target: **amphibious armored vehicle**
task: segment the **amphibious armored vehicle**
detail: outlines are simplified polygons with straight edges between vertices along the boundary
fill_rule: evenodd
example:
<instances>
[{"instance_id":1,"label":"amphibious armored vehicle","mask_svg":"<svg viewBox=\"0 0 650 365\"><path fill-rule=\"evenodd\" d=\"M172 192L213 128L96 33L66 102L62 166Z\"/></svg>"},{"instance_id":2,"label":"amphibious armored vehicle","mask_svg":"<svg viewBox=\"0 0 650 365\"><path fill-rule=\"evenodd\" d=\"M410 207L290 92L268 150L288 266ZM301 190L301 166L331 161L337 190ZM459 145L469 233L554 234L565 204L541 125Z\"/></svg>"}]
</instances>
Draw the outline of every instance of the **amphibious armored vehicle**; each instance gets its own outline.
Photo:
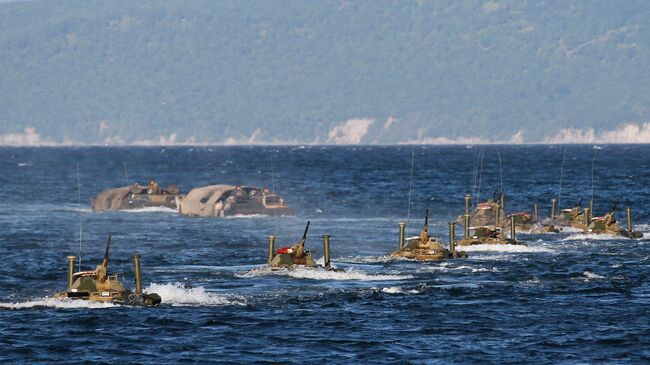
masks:
<instances>
[{"instance_id":1,"label":"amphibious armored vehicle","mask_svg":"<svg viewBox=\"0 0 650 365\"><path fill-rule=\"evenodd\" d=\"M430 235L428 231L428 208L425 212L425 220L424 225L420 232L419 236L405 238L405 223L401 222L399 225L400 229L399 242L399 249L389 255L393 257L408 258L423 261L433 261L449 259L463 259L468 257L465 252L456 250L454 238L455 223L450 221L450 240L449 249L443 246L441 241L437 238Z\"/></svg>"},{"instance_id":2,"label":"amphibious armored vehicle","mask_svg":"<svg viewBox=\"0 0 650 365\"><path fill-rule=\"evenodd\" d=\"M151 207L164 207L172 209L177 209L176 198L180 193L179 188L175 185L171 185L162 190L154 179L146 186L139 185L137 182L131 186L116 188L103 191L91 199L92 212L136 209Z\"/></svg>"},{"instance_id":3,"label":"amphibious armored vehicle","mask_svg":"<svg viewBox=\"0 0 650 365\"><path fill-rule=\"evenodd\" d=\"M268 266L272 269L290 269L299 267L324 269L330 271L342 271L344 270L332 268L330 260L330 235L323 235L324 245L324 263L322 266L316 263L311 252L305 250L305 245L310 224L310 221L308 221L301 240L297 243L288 247L283 247L275 250L275 244L276 236L272 235L268 237Z\"/></svg>"},{"instance_id":4,"label":"amphibious armored vehicle","mask_svg":"<svg viewBox=\"0 0 650 365\"><path fill-rule=\"evenodd\" d=\"M475 226L484 226L494 224L498 221L498 225L507 224L507 220L504 220L505 214L504 206L505 202L505 196L502 192L497 198L489 199L484 202L478 203L474 211L470 213L470 194L465 194L465 215L470 215L470 225ZM464 215L458 217L457 222L462 225L464 224Z\"/></svg>"},{"instance_id":5,"label":"amphibious armored vehicle","mask_svg":"<svg viewBox=\"0 0 650 365\"><path fill-rule=\"evenodd\" d=\"M633 230L631 215L631 208L626 208L627 224L626 229L623 229L615 218L616 208L617 204L614 204L613 208L608 213L601 217L594 217L589 219L589 223L586 229L586 233L593 234L612 234L630 238L642 238L644 233Z\"/></svg>"},{"instance_id":6,"label":"amphibious armored vehicle","mask_svg":"<svg viewBox=\"0 0 650 365\"><path fill-rule=\"evenodd\" d=\"M570 227L575 229L584 231L587 227L587 223L590 219L589 214L589 208L582 208L581 204L582 202L582 198L570 208L561 209L557 216L555 212L555 198L552 201L551 224L557 229L561 231L566 227Z\"/></svg>"},{"instance_id":7,"label":"amphibious armored vehicle","mask_svg":"<svg viewBox=\"0 0 650 365\"><path fill-rule=\"evenodd\" d=\"M265 188L259 188L250 186L232 185L213 185L192 189L186 196L179 196L176 198L179 214L187 216L198 217L218 217L240 215L294 215L294 210L286 205L283 197L277 195Z\"/></svg>"},{"instance_id":8,"label":"amphibious armored vehicle","mask_svg":"<svg viewBox=\"0 0 650 365\"><path fill-rule=\"evenodd\" d=\"M111 241L111 236L109 235L106 243L106 247L102 263L96 267L94 271L84 271L74 272L75 260L76 256L68 256L69 263L68 274L68 282L66 291L57 293L53 296L58 299L63 299L86 300L92 302L99 302L131 305L148 306L158 306L161 302L161 297L155 293L144 293L142 290L139 256L133 256L135 277L135 291L127 290L120 281L117 274L108 275L108 258Z\"/></svg>"},{"instance_id":9,"label":"amphibious armored vehicle","mask_svg":"<svg viewBox=\"0 0 650 365\"><path fill-rule=\"evenodd\" d=\"M500 200L501 204L495 202L491 203L490 210L493 214L483 214L479 219L475 219L474 226L472 223L469 204L470 198L469 194L465 195L465 213L463 216L464 220L463 224L464 232L463 238L456 243L460 246L464 246L482 244L523 244L516 241L516 215L511 215L506 218L502 218L504 201L504 195L501 193ZM510 226L510 239L505 235L504 228L509 220ZM494 220L491 223L489 217Z\"/></svg>"}]
</instances>

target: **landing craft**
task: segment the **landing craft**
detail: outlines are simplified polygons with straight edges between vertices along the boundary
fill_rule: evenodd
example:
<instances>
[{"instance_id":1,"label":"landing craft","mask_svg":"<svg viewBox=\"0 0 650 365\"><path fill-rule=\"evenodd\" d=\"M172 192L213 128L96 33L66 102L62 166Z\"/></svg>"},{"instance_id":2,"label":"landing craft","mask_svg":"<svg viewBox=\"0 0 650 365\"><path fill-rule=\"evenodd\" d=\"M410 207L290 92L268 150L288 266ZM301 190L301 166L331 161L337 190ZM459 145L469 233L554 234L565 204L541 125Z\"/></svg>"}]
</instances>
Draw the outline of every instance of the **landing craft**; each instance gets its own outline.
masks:
<instances>
[{"instance_id":1,"label":"landing craft","mask_svg":"<svg viewBox=\"0 0 650 365\"><path fill-rule=\"evenodd\" d=\"M322 266L317 264L314 259L311 252L305 250L305 245L310 224L310 221L308 221L301 240L292 246L279 248L276 252L275 245L276 236L272 235L268 237L269 241L268 254L268 266L272 269L291 269L303 267L306 268L317 268L324 269L328 271L342 271L344 270L332 268L330 260L330 235L323 235L324 245L324 263Z\"/></svg>"},{"instance_id":2,"label":"landing craft","mask_svg":"<svg viewBox=\"0 0 650 365\"><path fill-rule=\"evenodd\" d=\"M423 227L420 232L419 236L405 238L405 223L400 223L399 249L389 256L393 257L408 258L423 261L433 261L449 259L462 259L467 258L467 254L463 251L456 251L454 236L455 225L454 221L449 223L450 229L450 240L449 249L445 248L440 240L436 237L431 236L428 231L428 208L425 212L425 222Z\"/></svg>"},{"instance_id":3,"label":"landing craft","mask_svg":"<svg viewBox=\"0 0 650 365\"><path fill-rule=\"evenodd\" d=\"M106 243L106 247L102 264L98 265L94 271L84 271L74 272L75 260L76 256L68 256L69 263L67 291L56 293L53 298L61 299L86 300L90 302L108 303L132 305L147 306L158 306L161 302L161 297L155 293L143 293L142 288L139 255L133 256L134 262L135 282L136 288L133 292L125 288L123 284L120 282L117 274L109 275L107 270L108 262L108 257L111 240L111 236L109 235Z\"/></svg>"},{"instance_id":4,"label":"landing craft","mask_svg":"<svg viewBox=\"0 0 650 365\"><path fill-rule=\"evenodd\" d=\"M180 196L180 191L178 187L172 184L162 190L158 183L152 179L148 185L144 186L138 184L137 182L130 186L111 189L100 192L98 195L91 199L91 207L93 212L123 210L138 209L152 207L164 207L172 209L177 209L176 197Z\"/></svg>"},{"instance_id":5,"label":"landing craft","mask_svg":"<svg viewBox=\"0 0 650 365\"><path fill-rule=\"evenodd\" d=\"M294 215L294 210L286 205L283 197L277 195L265 188L264 189L250 186L232 185L212 185L193 189L186 196L176 196L176 202L180 215L195 217L219 217L239 215Z\"/></svg>"}]
</instances>

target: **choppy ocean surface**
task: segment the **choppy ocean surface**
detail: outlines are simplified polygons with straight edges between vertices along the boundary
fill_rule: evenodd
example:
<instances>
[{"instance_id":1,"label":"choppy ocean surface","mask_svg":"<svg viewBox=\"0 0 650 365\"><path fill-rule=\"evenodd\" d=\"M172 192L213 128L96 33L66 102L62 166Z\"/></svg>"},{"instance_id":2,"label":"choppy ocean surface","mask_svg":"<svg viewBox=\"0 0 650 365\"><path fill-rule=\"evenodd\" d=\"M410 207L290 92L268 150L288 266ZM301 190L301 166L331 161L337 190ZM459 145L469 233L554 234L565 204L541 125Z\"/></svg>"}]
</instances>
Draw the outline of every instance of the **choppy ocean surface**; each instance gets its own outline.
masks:
<instances>
[{"instance_id":1,"label":"choppy ocean surface","mask_svg":"<svg viewBox=\"0 0 650 365\"><path fill-rule=\"evenodd\" d=\"M624 220L624 207L632 206L635 228L645 233L646 239L632 240L606 236L596 239L577 233L519 236L528 246L471 248L468 260L427 263L388 259L386 255L397 247L398 222L410 220L409 234L417 234L425 207L431 210L431 231L447 240L448 223L464 210L463 194L472 191L478 146L328 147L0 148L0 363L53 362L99 363L258 362L307 363L632 363L650 363L650 146L606 146L569 146L566 155L561 200L564 207L591 196L592 164L595 152L594 189L596 214L606 213L618 198L619 220ZM295 217L240 217L224 219L185 218L165 209L150 209L134 212L90 213L88 200L103 189L126 185L124 162L127 166L129 184L155 178L164 186L175 182L182 190L215 183L245 184L274 187L298 211ZM558 195L563 146L487 146L485 152L480 197L490 197L500 186L497 148L503 165L503 183L509 211L531 210L533 202L540 203L540 215L549 213L550 199ZM109 270L121 272L130 288L133 281L132 254L141 254L145 288L163 296L160 308L138 308L53 300L48 296L66 287L67 255L79 255L79 219L83 226L82 266L90 270L101 261L106 235L113 234ZM333 263L346 273L328 273L305 270L273 272L262 269L267 256L266 235L277 233L280 247L298 241L307 220L313 221L306 246L322 261L322 234L330 233ZM415 151L410 215L408 210L411 152ZM76 163L80 164L81 204L78 203Z\"/></svg>"}]
</instances>

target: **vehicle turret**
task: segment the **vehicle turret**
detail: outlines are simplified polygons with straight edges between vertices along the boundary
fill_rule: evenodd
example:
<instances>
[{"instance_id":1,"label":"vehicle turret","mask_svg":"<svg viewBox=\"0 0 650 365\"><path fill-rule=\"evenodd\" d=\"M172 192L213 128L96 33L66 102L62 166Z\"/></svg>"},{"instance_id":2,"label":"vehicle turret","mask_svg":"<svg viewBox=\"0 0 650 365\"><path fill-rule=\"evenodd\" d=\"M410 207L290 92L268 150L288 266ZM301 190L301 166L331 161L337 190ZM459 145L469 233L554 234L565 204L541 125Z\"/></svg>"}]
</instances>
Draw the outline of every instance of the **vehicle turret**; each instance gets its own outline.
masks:
<instances>
[{"instance_id":1,"label":"vehicle turret","mask_svg":"<svg viewBox=\"0 0 650 365\"><path fill-rule=\"evenodd\" d=\"M160 296L154 293L143 293L141 288L140 267L139 255L134 256L134 268L136 279L136 291L132 292L124 287L117 274L108 275L108 267L109 251L111 243L111 236L109 235L106 242L106 246L104 256L101 264L96 266L95 270L74 272L74 268L75 256L68 256L69 265L68 266L67 287L66 291L57 293L53 297L61 299L87 300L93 302L101 302L132 305L155 306L160 304L161 300Z\"/></svg>"},{"instance_id":2,"label":"vehicle turret","mask_svg":"<svg viewBox=\"0 0 650 365\"><path fill-rule=\"evenodd\" d=\"M454 234L455 222L450 222L450 245L449 249L443 246L441 241L437 238L430 235L428 231L428 208L425 212L425 222L418 236L407 238L404 237L405 233L405 223L399 222L399 249L391 254L392 257L397 257L414 259L424 261L432 261L448 259L463 258L467 258L467 254L462 251L456 251L454 243Z\"/></svg>"},{"instance_id":3,"label":"vehicle turret","mask_svg":"<svg viewBox=\"0 0 650 365\"><path fill-rule=\"evenodd\" d=\"M138 209L156 207L163 207L171 209L177 209L176 199L180 194L180 190L177 186L173 184L163 188L152 178L148 184L143 186L136 182L132 185L123 187L109 189L101 192L91 199L91 207L93 212L123 210Z\"/></svg>"},{"instance_id":4,"label":"vehicle turret","mask_svg":"<svg viewBox=\"0 0 650 365\"><path fill-rule=\"evenodd\" d=\"M613 234L631 238L639 238L643 237L643 232L633 231L631 212L631 208L626 208L626 216L627 220L626 229L623 229L615 218L616 209L618 205L618 201L616 201L609 212L603 216L599 217L593 217L589 220L589 224L587 227L586 232L592 234Z\"/></svg>"},{"instance_id":5,"label":"vehicle turret","mask_svg":"<svg viewBox=\"0 0 650 365\"><path fill-rule=\"evenodd\" d=\"M511 234L513 238L516 230L521 229L524 225L528 225L532 220L528 213L517 213L507 216L503 207L505 203L505 194L501 193L497 199L491 199L486 202L479 204L472 215L465 214L462 218L462 223L464 227L464 231L463 238L456 243L460 246L464 246L482 244L521 244L516 239L507 237L505 233L509 225L511 228ZM468 211L469 194L465 195L465 211Z\"/></svg>"},{"instance_id":6,"label":"vehicle turret","mask_svg":"<svg viewBox=\"0 0 650 365\"><path fill-rule=\"evenodd\" d=\"M273 269L289 269L298 267L321 268L328 270L342 271L343 270L335 269L331 266L330 259L330 235L323 235L324 251L324 265L318 265L314 259L310 251L305 250L305 245L310 225L310 221L308 221L301 240L295 244L289 247L283 247L275 250L276 236L272 235L268 237L269 242L268 265Z\"/></svg>"}]
</instances>

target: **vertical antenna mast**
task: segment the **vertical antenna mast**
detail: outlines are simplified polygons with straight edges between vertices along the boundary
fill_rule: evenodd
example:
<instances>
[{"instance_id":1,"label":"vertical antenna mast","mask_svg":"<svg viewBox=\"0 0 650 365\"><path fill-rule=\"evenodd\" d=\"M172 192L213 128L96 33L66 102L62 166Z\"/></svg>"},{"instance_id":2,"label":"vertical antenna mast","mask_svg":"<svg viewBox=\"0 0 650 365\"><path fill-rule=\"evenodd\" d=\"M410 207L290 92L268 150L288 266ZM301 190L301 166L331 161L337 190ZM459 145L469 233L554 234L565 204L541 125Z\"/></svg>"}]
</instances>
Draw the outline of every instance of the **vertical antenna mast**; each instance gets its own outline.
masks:
<instances>
[{"instance_id":1,"label":"vertical antenna mast","mask_svg":"<svg viewBox=\"0 0 650 365\"><path fill-rule=\"evenodd\" d=\"M476 206L478 206L480 201L480 188L482 177L482 173L484 158L484 147L482 147L480 157L480 166L478 178L478 182L476 196Z\"/></svg>"},{"instance_id":2,"label":"vertical antenna mast","mask_svg":"<svg viewBox=\"0 0 650 365\"><path fill-rule=\"evenodd\" d=\"M557 206L561 213L562 210L561 201L561 196L563 177L563 171L568 145L565 145L565 147L562 160L561 167L560 182L558 196L558 202Z\"/></svg>"},{"instance_id":3,"label":"vertical antenna mast","mask_svg":"<svg viewBox=\"0 0 650 365\"><path fill-rule=\"evenodd\" d=\"M472 192L473 196L476 196L477 187L478 171L479 160L481 151L479 148L477 155L476 160L475 158L474 171L473 183ZM473 198L472 200L472 205L473 203Z\"/></svg>"},{"instance_id":4,"label":"vertical antenna mast","mask_svg":"<svg viewBox=\"0 0 650 365\"><path fill-rule=\"evenodd\" d=\"M126 182L126 186L129 186L129 183L127 170L127 166L126 162L123 163L124 169L125 178Z\"/></svg>"},{"instance_id":5,"label":"vertical antenna mast","mask_svg":"<svg viewBox=\"0 0 650 365\"><path fill-rule=\"evenodd\" d=\"M595 165L595 161L596 157L597 149L594 149L594 153L592 163L592 172L591 191L591 200L593 203L594 197L594 179ZM592 213L593 215L593 212Z\"/></svg>"},{"instance_id":6,"label":"vertical antenna mast","mask_svg":"<svg viewBox=\"0 0 650 365\"><path fill-rule=\"evenodd\" d=\"M79 254L78 267L78 271L81 271L82 255L82 213L81 206L80 183L80 167L78 162L77 164L77 177L78 199L78 203L80 207L79 214Z\"/></svg>"},{"instance_id":7,"label":"vertical antenna mast","mask_svg":"<svg viewBox=\"0 0 650 365\"><path fill-rule=\"evenodd\" d=\"M503 194L503 180L502 169L502 165L500 153L499 149L497 147L497 152L499 164L500 178L500 193Z\"/></svg>"},{"instance_id":8,"label":"vertical antenna mast","mask_svg":"<svg viewBox=\"0 0 650 365\"><path fill-rule=\"evenodd\" d=\"M408 198L407 219L407 229L408 229L410 221L410 210L411 206L412 186L413 175L414 165L414 150L412 150L411 170L410 172L409 193Z\"/></svg>"},{"instance_id":9,"label":"vertical antenna mast","mask_svg":"<svg viewBox=\"0 0 650 365\"><path fill-rule=\"evenodd\" d=\"M273 151L272 150L271 157L271 170L272 190L272 194L274 195L274 199L277 199L275 191L274 172L273 155ZM274 234L277 238L277 218L276 209L273 210L274 216L274 220L273 218L274 224Z\"/></svg>"}]
</instances>

